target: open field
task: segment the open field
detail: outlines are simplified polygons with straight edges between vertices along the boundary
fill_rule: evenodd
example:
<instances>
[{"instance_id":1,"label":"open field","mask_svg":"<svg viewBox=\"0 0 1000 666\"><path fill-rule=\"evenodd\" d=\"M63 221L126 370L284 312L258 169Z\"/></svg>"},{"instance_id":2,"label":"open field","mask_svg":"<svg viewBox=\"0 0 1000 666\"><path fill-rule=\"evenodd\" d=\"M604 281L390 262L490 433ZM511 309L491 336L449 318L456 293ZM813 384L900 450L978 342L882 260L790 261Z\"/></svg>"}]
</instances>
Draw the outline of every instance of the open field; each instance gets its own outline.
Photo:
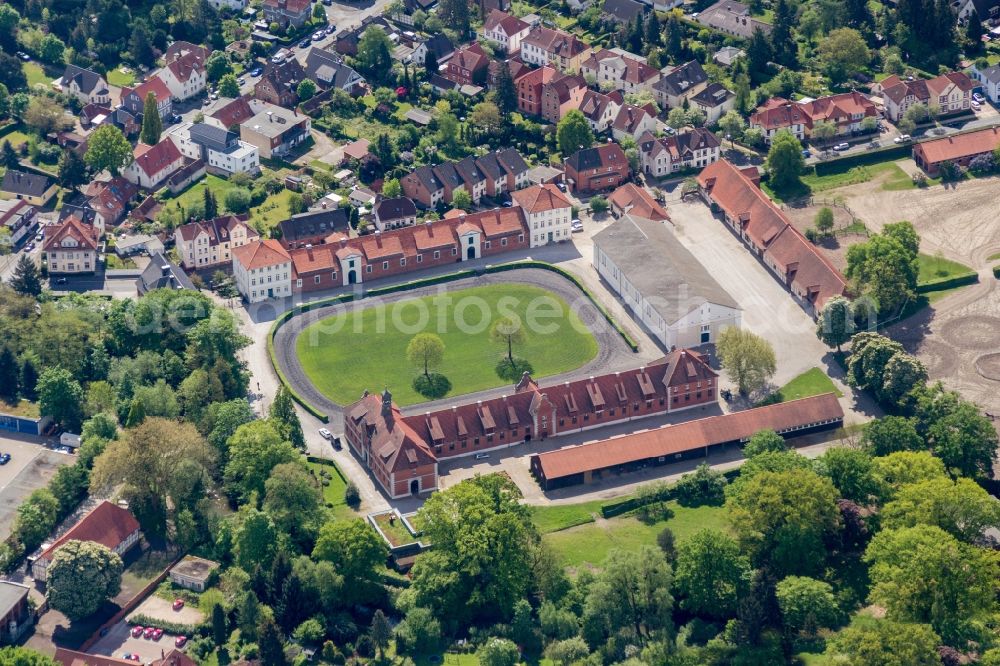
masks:
<instances>
[{"instance_id":1,"label":"open field","mask_svg":"<svg viewBox=\"0 0 1000 666\"><path fill-rule=\"evenodd\" d=\"M32 88L36 85L48 86L54 77L48 76L43 68L39 63L32 61L23 64L23 70L27 78L28 87Z\"/></svg>"},{"instance_id":2,"label":"open field","mask_svg":"<svg viewBox=\"0 0 1000 666\"><path fill-rule=\"evenodd\" d=\"M669 520L647 524L632 516L626 516L607 519L598 519L593 522L545 534L542 538L555 552L564 566L575 568L583 566L598 567L611 550L618 548L632 551L643 545L656 546L656 537L666 526L672 530L678 542L703 529L727 530L725 508L707 506L685 508L672 501L667 503L674 514Z\"/></svg>"},{"instance_id":3,"label":"open field","mask_svg":"<svg viewBox=\"0 0 1000 666\"><path fill-rule=\"evenodd\" d=\"M135 76L131 71L128 73L123 72L120 68L108 71L107 80L110 85L121 87L126 86L133 86L135 83Z\"/></svg>"},{"instance_id":4,"label":"open field","mask_svg":"<svg viewBox=\"0 0 1000 666\"><path fill-rule=\"evenodd\" d=\"M458 395L510 384L495 373L495 366L504 356L506 347L490 340L489 333L491 323L509 308L525 325L526 341L514 347L514 355L532 364L535 379L579 368L595 357L598 350L597 342L562 298L547 290L525 284L506 284L470 288L448 293L445 299L435 296L411 299L383 308L377 306L338 315L316 322L303 331L296 343L297 354L307 377L323 393L334 402L345 404L357 399L359 387L389 387L397 404L408 405L426 400L411 385L422 370L406 362L406 348L413 336L422 331L432 331L441 337L445 346L443 363L434 370L448 378L452 387L447 395ZM543 324L531 325L542 308L547 312Z\"/></svg>"},{"instance_id":5,"label":"open field","mask_svg":"<svg viewBox=\"0 0 1000 666\"><path fill-rule=\"evenodd\" d=\"M941 279L958 277L976 272L971 268L961 263L947 259L942 256L931 256L921 253L918 257L919 274L918 279L918 285Z\"/></svg>"}]
</instances>

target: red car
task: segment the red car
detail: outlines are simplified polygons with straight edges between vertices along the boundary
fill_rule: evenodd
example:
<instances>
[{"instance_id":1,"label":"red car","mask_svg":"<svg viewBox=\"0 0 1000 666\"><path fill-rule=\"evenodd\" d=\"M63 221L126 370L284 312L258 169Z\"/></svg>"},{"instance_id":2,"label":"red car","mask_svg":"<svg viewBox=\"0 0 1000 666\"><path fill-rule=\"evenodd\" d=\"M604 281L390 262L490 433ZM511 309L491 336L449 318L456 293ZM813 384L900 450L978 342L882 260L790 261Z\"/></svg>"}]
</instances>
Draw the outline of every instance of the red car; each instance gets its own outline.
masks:
<instances>
[{"instance_id":1,"label":"red car","mask_svg":"<svg viewBox=\"0 0 1000 666\"><path fill-rule=\"evenodd\" d=\"M140 656L136 653L131 654L131 660L136 662L140 662L141 660Z\"/></svg>"},{"instance_id":2,"label":"red car","mask_svg":"<svg viewBox=\"0 0 1000 666\"><path fill-rule=\"evenodd\" d=\"M144 627L138 625L134 625L131 630L131 636L137 638L143 635Z\"/></svg>"},{"instance_id":3,"label":"red car","mask_svg":"<svg viewBox=\"0 0 1000 666\"><path fill-rule=\"evenodd\" d=\"M150 626L151 627L146 627L143 632L143 637L147 639L151 638L155 630L155 628Z\"/></svg>"},{"instance_id":4,"label":"red car","mask_svg":"<svg viewBox=\"0 0 1000 666\"><path fill-rule=\"evenodd\" d=\"M175 646L179 648L184 646L185 645L187 641L187 637L182 635L175 638Z\"/></svg>"},{"instance_id":5,"label":"red car","mask_svg":"<svg viewBox=\"0 0 1000 666\"><path fill-rule=\"evenodd\" d=\"M183 599L178 598L173 602L172 607L173 611L178 611L183 608L185 603Z\"/></svg>"},{"instance_id":6,"label":"red car","mask_svg":"<svg viewBox=\"0 0 1000 666\"><path fill-rule=\"evenodd\" d=\"M160 639L162 636L164 632L161 628L156 628L153 632L152 637L151 635L152 640L156 641Z\"/></svg>"}]
</instances>

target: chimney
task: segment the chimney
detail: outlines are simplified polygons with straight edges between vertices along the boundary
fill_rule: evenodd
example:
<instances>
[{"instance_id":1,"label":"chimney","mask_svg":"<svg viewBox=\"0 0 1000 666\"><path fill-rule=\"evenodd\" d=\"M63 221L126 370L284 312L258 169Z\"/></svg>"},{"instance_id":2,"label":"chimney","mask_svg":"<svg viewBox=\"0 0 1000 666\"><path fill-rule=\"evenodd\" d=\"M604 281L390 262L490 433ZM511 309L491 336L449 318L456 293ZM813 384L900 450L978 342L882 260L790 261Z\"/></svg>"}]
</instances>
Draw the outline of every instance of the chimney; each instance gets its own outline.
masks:
<instances>
[{"instance_id":1,"label":"chimney","mask_svg":"<svg viewBox=\"0 0 1000 666\"><path fill-rule=\"evenodd\" d=\"M267 115L269 119L270 122L273 122L273 112L271 111L267 111Z\"/></svg>"},{"instance_id":2,"label":"chimney","mask_svg":"<svg viewBox=\"0 0 1000 666\"><path fill-rule=\"evenodd\" d=\"M164 278L170 275L170 265L168 264L165 264L161 265L161 274Z\"/></svg>"}]
</instances>

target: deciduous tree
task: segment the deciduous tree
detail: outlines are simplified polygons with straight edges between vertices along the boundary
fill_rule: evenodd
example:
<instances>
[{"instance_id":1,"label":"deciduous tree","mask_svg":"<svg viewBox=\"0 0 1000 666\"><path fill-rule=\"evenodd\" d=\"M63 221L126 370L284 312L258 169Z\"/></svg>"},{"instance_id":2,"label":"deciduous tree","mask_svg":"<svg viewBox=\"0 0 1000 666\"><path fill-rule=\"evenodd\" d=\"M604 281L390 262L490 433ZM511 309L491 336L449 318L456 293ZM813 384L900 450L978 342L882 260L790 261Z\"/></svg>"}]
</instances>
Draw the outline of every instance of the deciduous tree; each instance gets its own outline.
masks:
<instances>
[{"instance_id":1,"label":"deciduous tree","mask_svg":"<svg viewBox=\"0 0 1000 666\"><path fill-rule=\"evenodd\" d=\"M717 340L717 351L721 364L731 381L737 384L740 393L745 396L766 386L776 370L776 357L773 349L768 341L746 329L733 326L723 330Z\"/></svg>"},{"instance_id":2,"label":"deciduous tree","mask_svg":"<svg viewBox=\"0 0 1000 666\"><path fill-rule=\"evenodd\" d=\"M240 426L228 441L229 459L225 467L224 476L227 492L233 497L239 498L241 502L247 502L255 492L258 498L263 497L265 489L264 485L272 470L278 465L296 461L299 455L291 444L283 438L279 431L270 420L258 420Z\"/></svg>"},{"instance_id":3,"label":"deciduous tree","mask_svg":"<svg viewBox=\"0 0 1000 666\"><path fill-rule=\"evenodd\" d=\"M885 505L881 513L884 528L889 529L914 526L919 524L934 525L963 541L973 542L980 538L987 529L1000 527L1000 503L975 482L965 478L959 478L953 481L943 476L934 478L903 486L897 491L893 500Z\"/></svg>"},{"instance_id":4,"label":"deciduous tree","mask_svg":"<svg viewBox=\"0 0 1000 666\"><path fill-rule=\"evenodd\" d=\"M84 395L83 390L79 383L68 370L60 367L46 368L39 378L37 384L38 403L41 413L50 416L55 421L71 432L78 432L83 422L83 404Z\"/></svg>"},{"instance_id":5,"label":"deciduous tree","mask_svg":"<svg viewBox=\"0 0 1000 666\"><path fill-rule=\"evenodd\" d=\"M71 540L60 547L53 556L47 571L47 598L52 608L63 613L72 620L78 620L92 615L108 599L117 595L120 589L123 564L120 557L103 545L92 541L84 542Z\"/></svg>"},{"instance_id":6,"label":"deciduous tree","mask_svg":"<svg viewBox=\"0 0 1000 666\"><path fill-rule=\"evenodd\" d=\"M582 113L575 109L570 111L557 123L557 145L560 152L564 157L568 157L579 150L591 147L594 141L593 131Z\"/></svg>"},{"instance_id":7,"label":"deciduous tree","mask_svg":"<svg viewBox=\"0 0 1000 666\"><path fill-rule=\"evenodd\" d=\"M857 624L846 628L835 635L827 644L826 655L836 663L841 663L847 666L940 666L941 661L937 651L942 640L929 625L898 622L880 619Z\"/></svg>"},{"instance_id":8,"label":"deciduous tree","mask_svg":"<svg viewBox=\"0 0 1000 666\"><path fill-rule=\"evenodd\" d=\"M801 144L797 138L787 130L780 130L772 138L766 164L774 187L781 189L792 187L799 182L799 178L805 167Z\"/></svg>"},{"instance_id":9,"label":"deciduous tree","mask_svg":"<svg viewBox=\"0 0 1000 666\"><path fill-rule=\"evenodd\" d=\"M789 576L777 583L775 590L777 600L785 628L793 632L802 632L808 635L814 635L818 629L833 626L837 621L840 613L836 598L831 587L828 583L808 577Z\"/></svg>"},{"instance_id":10,"label":"deciduous tree","mask_svg":"<svg viewBox=\"0 0 1000 666\"><path fill-rule=\"evenodd\" d=\"M750 564L736 540L724 533L714 530L702 530L682 541L677 550L675 572L675 585L682 607L694 613L724 620L735 616L738 597L749 584Z\"/></svg>"},{"instance_id":11,"label":"deciduous tree","mask_svg":"<svg viewBox=\"0 0 1000 666\"><path fill-rule=\"evenodd\" d=\"M406 355L409 362L416 367L421 368L425 377L430 377L430 370L436 368L443 361L445 346L440 337L432 333L420 333L413 337L407 346Z\"/></svg>"},{"instance_id":12,"label":"deciduous tree","mask_svg":"<svg viewBox=\"0 0 1000 666\"><path fill-rule=\"evenodd\" d=\"M842 296L834 296L825 303L817 319L816 335L825 345L837 348L838 354L841 350L841 345L848 341L854 333L855 329L854 317L850 302ZM817 229L819 226L819 220L817 215Z\"/></svg>"},{"instance_id":13,"label":"deciduous tree","mask_svg":"<svg viewBox=\"0 0 1000 666\"><path fill-rule=\"evenodd\" d=\"M87 163L96 173L107 169L113 176L118 176L122 170L132 162L133 158L132 146L119 129L109 123L100 126L88 137L88 148L84 158Z\"/></svg>"}]
</instances>

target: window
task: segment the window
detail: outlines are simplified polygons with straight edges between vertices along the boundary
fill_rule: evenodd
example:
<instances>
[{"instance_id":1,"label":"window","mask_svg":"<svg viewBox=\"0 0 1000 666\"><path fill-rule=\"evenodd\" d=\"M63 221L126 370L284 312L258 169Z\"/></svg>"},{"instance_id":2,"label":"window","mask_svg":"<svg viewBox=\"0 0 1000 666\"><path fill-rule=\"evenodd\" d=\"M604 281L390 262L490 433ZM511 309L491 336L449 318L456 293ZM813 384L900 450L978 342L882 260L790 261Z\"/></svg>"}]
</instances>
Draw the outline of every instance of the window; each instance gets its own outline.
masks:
<instances>
[{"instance_id":1,"label":"window","mask_svg":"<svg viewBox=\"0 0 1000 666\"><path fill-rule=\"evenodd\" d=\"M388 270L389 264L389 262L388 261L384 261L382 265L383 265L383 270Z\"/></svg>"},{"instance_id":2,"label":"window","mask_svg":"<svg viewBox=\"0 0 1000 666\"><path fill-rule=\"evenodd\" d=\"M458 252L458 249L453 247L451 251L452 256L457 256Z\"/></svg>"},{"instance_id":3,"label":"window","mask_svg":"<svg viewBox=\"0 0 1000 666\"><path fill-rule=\"evenodd\" d=\"M372 271L372 266L371 264L367 264L365 268L367 273L371 273Z\"/></svg>"},{"instance_id":4,"label":"window","mask_svg":"<svg viewBox=\"0 0 1000 666\"><path fill-rule=\"evenodd\" d=\"M400 265L401 267L405 267L406 265L406 258L404 257L400 259Z\"/></svg>"},{"instance_id":5,"label":"window","mask_svg":"<svg viewBox=\"0 0 1000 666\"><path fill-rule=\"evenodd\" d=\"M422 263L422 254L418 254L416 257L416 262L418 263Z\"/></svg>"},{"instance_id":6,"label":"window","mask_svg":"<svg viewBox=\"0 0 1000 666\"><path fill-rule=\"evenodd\" d=\"M440 251L435 250L433 254L433 257L435 260L440 258Z\"/></svg>"},{"instance_id":7,"label":"window","mask_svg":"<svg viewBox=\"0 0 1000 666\"><path fill-rule=\"evenodd\" d=\"M297 287L302 287L302 281L301 279L297 279L296 284Z\"/></svg>"},{"instance_id":8,"label":"window","mask_svg":"<svg viewBox=\"0 0 1000 666\"><path fill-rule=\"evenodd\" d=\"M508 243L508 239L506 238L502 238L501 241L501 245L502 247L506 247Z\"/></svg>"},{"instance_id":9,"label":"window","mask_svg":"<svg viewBox=\"0 0 1000 666\"><path fill-rule=\"evenodd\" d=\"M320 284L321 282L321 277L320 275L316 275L315 277L314 275L314 284ZM298 281L301 282L301 280Z\"/></svg>"}]
</instances>

